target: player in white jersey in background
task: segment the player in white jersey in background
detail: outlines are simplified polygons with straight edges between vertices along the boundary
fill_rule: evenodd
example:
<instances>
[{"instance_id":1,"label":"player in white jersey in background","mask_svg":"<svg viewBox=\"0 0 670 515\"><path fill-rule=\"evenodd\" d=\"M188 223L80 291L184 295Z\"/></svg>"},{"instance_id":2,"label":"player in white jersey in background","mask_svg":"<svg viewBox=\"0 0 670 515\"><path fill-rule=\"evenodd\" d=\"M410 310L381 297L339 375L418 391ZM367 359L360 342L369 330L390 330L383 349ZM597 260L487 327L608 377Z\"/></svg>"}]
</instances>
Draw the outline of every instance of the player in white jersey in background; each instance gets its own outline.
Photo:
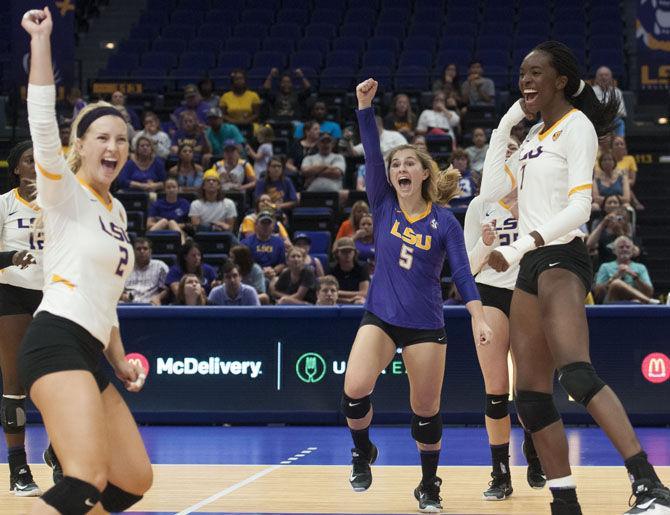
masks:
<instances>
[{"instance_id":1,"label":"player in white jersey in background","mask_svg":"<svg viewBox=\"0 0 670 515\"><path fill-rule=\"evenodd\" d=\"M471 270L476 280L487 322L494 332L494 344L485 348L476 345L477 355L484 380L486 396L485 411L485 421L492 458L492 471L488 489L483 494L484 499L494 501L503 500L513 493L509 463L509 449L511 426L508 406L510 389L508 369L509 339L509 313L512 295L518 272L518 265L513 266L500 274L487 265L488 255L497 247L509 245L518 239L518 213L516 209L516 189L508 196L495 203L485 203L480 196L475 197L469 205L465 216L464 233ZM541 489L546 482L530 433L524 431L523 453L528 463L527 482L532 488Z\"/></svg>"},{"instance_id":2,"label":"player in white jersey in background","mask_svg":"<svg viewBox=\"0 0 670 515\"><path fill-rule=\"evenodd\" d=\"M103 352L127 390L138 391L144 384L142 367L127 362L120 335L116 306L126 279L133 267L133 251L126 232L126 215L122 205L110 195L109 188L128 158L129 146L125 121L109 104L92 104L82 110L73 123L71 144L67 160L62 156L55 111L55 94L50 41L53 23L49 9L27 11L21 24L31 37L31 56L28 92L28 114L37 172L37 202L42 211L35 225L42 224L45 243L43 253L44 297L24 338L19 359L20 379L42 416L49 437L62 466L64 477L32 506L31 514L85 514L96 506L96 513L124 511L139 500L152 484L151 465L133 417L116 389L102 371Z\"/></svg>"},{"instance_id":3,"label":"player in white jersey in background","mask_svg":"<svg viewBox=\"0 0 670 515\"><path fill-rule=\"evenodd\" d=\"M35 483L26 457L25 446L25 390L21 387L18 375L18 358L21 341L36 309L42 299L41 240L34 237L31 225L37 214L37 208L34 204L35 188L35 173L32 142L28 140L19 143L11 149L8 158L8 178L12 189L0 197L0 243L2 250L0 257L0 367L2 373L2 398L0 402L0 419L7 444L10 475L10 491L19 496L38 496L42 493ZM29 263L36 261L36 265L23 267L13 266L25 259Z\"/></svg>"},{"instance_id":4,"label":"player in white jersey in background","mask_svg":"<svg viewBox=\"0 0 670 515\"><path fill-rule=\"evenodd\" d=\"M568 457L568 445L563 425L552 396L555 369L562 386L575 401L581 403L605 432L623 458L633 484L634 505L626 514L670 514L670 491L661 483L647 457L616 394L600 379L590 361L588 329L584 301L592 282L591 264L580 228L590 217L592 176L599 138L611 132L619 103L613 96L601 104L590 86L580 79L578 63L569 48L559 42L549 41L539 45L525 57L520 69L519 88L524 97L512 106L492 135L484 167L481 195L486 202L495 202L518 186L519 239L509 246L499 247L490 253L488 263L494 270L503 271L518 263L520 267L510 312L510 340L516 367L515 400L520 420L532 434L553 498L551 509L554 515L581 515ZM517 152L506 161L505 152L511 128L526 116L534 116L539 112L543 121L533 127Z\"/></svg>"}]
</instances>

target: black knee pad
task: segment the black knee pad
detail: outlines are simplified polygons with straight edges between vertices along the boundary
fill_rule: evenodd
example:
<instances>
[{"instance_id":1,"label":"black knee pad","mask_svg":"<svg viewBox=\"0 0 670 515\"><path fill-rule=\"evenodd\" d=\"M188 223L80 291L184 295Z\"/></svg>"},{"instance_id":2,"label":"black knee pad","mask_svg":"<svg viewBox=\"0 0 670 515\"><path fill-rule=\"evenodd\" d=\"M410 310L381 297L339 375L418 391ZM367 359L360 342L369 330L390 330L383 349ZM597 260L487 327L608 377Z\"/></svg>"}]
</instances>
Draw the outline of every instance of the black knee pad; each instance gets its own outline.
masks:
<instances>
[{"instance_id":1,"label":"black knee pad","mask_svg":"<svg viewBox=\"0 0 670 515\"><path fill-rule=\"evenodd\" d=\"M102 492L100 500L104 509L109 512L123 512L141 500L143 496L130 493L123 490L111 483L108 483L104 491Z\"/></svg>"},{"instance_id":2,"label":"black knee pad","mask_svg":"<svg viewBox=\"0 0 670 515\"><path fill-rule=\"evenodd\" d=\"M415 414L413 414L411 425L411 433L413 438L418 442L424 444L434 444L440 442L442 435L442 419L439 412L431 417L421 417Z\"/></svg>"},{"instance_id":3,"label":"black knee pad","mask_svg":"<svg viewBox=\"0 0 670 515\"><path fill-rule=\"evenodd\" d=\"M559 370L558 380L561 385L568 394L577 402L586 407L591 400L606 384L598 376L592 364L585 362L577 362L566 365Z\"/></svg>"},{"instance_id":4,"label":"black knee pad","mask_svg":"<svg viewBox=\"0 0 670 515\"><path fill-rule=\"evenodd\" d=\"M341 403L341 408L342 412L347 418L356 419L364 418L370 410L371 406L371 400L369 395L359 399L352 399L343 392Z\"/></svg>"},{"instance_id":5,"label":"black knee pad","mask_svg":"<svg viewBox=\"0 0 670 515\"><path fill-rule=\"evenodd\" d=\"M538 431L557 421L561 418L555 406L552 395L546 393L530 391L518 391L515 398L515 402L517 410L521 423L528 432L533 433Z\"/></svg>"},{"instance_id":6,"label":"black knee pad","mask_svg":"<svg viewBox=\"0 0 670 515\"><path fill-rule=\"evenodd\" d=\"M485 415L490 418L495 419L501 419L505 417L509 414L508 405L508 394L498 395L486 394L486 400Z\"/></svg>"},{"instance_id":7,"label":"black knee pad","mask_svg":"<svg viewBox=\"0 0 670 515\"><path fill-rule=\"evenodd\" d=\"M0 401L0 420L3 429L6 434L17 434L22 433L25 429L26 420L25 403L26 396L13 395L9 396L3 395Z\"/></svg>"},{"instance_id":8,"label":"black knee pad","mask_svg":"<svg viewBox=\"0 0 670 515\"><path fill-rule=\"evenodd\" d=\"M61 514L74 515L82 515L87 513L97 504L100 499L101 495L100 491L93 485L82 480L68 476L65 477L42 495L41 499L47 504L58 510Z\"/></svg>"}]
</instances>

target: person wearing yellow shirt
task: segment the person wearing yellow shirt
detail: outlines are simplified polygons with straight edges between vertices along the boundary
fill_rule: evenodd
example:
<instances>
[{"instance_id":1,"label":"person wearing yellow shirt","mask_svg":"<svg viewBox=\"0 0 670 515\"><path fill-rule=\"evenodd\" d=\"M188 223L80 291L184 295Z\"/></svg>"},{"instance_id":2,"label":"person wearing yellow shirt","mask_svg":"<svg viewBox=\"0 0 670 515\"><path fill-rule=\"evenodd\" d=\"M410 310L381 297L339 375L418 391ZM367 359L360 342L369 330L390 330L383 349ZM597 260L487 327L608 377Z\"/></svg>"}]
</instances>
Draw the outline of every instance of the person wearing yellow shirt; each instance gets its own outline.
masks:
<instances>
[{"instance_id":1,"label":"person wearing yellow shirt","mask_svg":"<svg viewBox=\"0 0 670 515\"><path fill-rule=\"evenodd\" d=\"M258 121L261 101L259 95L254 91L248 90L246 79L246 73L240 69L236 69L231 74L231 83L232 89L224 94L221 98L219 104L223 112L223 118L225 122L236 124L251 124Z\"/></svg>"}]
</instances>

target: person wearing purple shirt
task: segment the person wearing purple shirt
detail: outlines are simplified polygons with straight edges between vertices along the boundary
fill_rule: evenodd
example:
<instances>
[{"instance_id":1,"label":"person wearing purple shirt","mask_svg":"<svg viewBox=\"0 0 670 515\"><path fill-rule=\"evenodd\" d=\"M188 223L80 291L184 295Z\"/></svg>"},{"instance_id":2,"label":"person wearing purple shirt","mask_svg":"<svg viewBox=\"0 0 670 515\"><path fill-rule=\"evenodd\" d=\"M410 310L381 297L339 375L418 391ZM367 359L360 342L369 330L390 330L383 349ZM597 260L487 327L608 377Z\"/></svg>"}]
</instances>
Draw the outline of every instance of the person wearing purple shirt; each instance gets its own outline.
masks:
<instances>
[{"instance_id":1,"label":"person wearing purple shirt","mask_svg":"<svg viewBox=\"0 0 670 515\"><path fill-rule=\"evenodd\" d=\"M211 106L208 102L204 101L196 85L194 84L189 84L184 87L184 100L181 106L176 108L171 115L171 118L175 124L178 124L182 111L193 111L197 114L198 121L204 125L207 123L207 114Z\"/></svg>"},{"instance_id":2,"label":"person wearing purple shirt","mask_svg":"<svg viewBox=\"0 0 670 515\"><path fill-rule=\"evenodd\" d=\"M197 276L206 292L209 293L216 279L217 274L215 268L207 264L202 262L202 253L198 244L194 241L189 239L180 249L178 256L177 263L170 268L166 277L165 283L170 289L173 295L176 297L178 290L180 279L186 274L193 274Z\"/></svg>"},{"instance_id":3,"label":"person wearing purple shirt","mask_svg":"<svg viewBox=\"0 0 670 515\"><path fill-rule=\"evenodd\" d=\"M285 267L286 260L285 251L285 245L282 238L273 234L273 232L276 221L272 213L265 211L259 213L255 222L255 233L243 239L240 243L248 247L251 251L255 263L259 264L263 270L266 278L270 280L282 271Z\"/></svg>"},{"instance_id":4,"label":"person wearing purple shirt","mask_svg":"<svg viewBox=\"0 0 670 515\"><path fill-rule=\"evenodd\" d=\"M452 213L444 206L457 192L458 172L452 169L441 172L428 154L410 145L402 145L388 152L388 171L382 155L372 104L378 85L374 79L368 79L357 86L358 110L357 114L365 156L367 193L374 221L376 268L367 297L366 309L348 360L341 406L353 438L351 484L355 491L365 491L372 483L371 465L377 458L379 449L370 441L369 428L372 418L370 395L379 376L395 356L397 347L401 347L410 385L410 403L412 411L412 434L420 451L423 478L414 492L421 512L440 511L440 481L437 475L442 429L440 402L446 358L446 339L440 282L440 276L445 256L449 262L453 278L472 318L473 334L477 345L489 344L493 334L485 321L482 306L470 268L462 230Z\"/></svg>"},{"instance_id":5,"label":"person wearing purple shirt","mask_svg":"<svg viewBox=\"0 0 670 515\"><path fill-rule=\"evenodd\" d=\"M126 162L119 175L118 182L120 188L126 190L136 190L154 192L163 188L166 177L165 162L160 158L155 156L152 143L150 139L143 136L138 139L136 152L134 157Z\"/></svg>"},{"instance_id":6,"label":"person wearing purple shirt","mask_svg":"<svg viewBox=\"0 0 670 515\"><path fill-rule=\"evenodd\" d=\"M175 178L170 178L165 181L165 198L158 198L149 208L147 223L147 231L172 230L180 233L182 245L186 240L186 234L184 230L189 221L188 215L190 210L190 204L188 200L178 196L179 186Z\"/></svg>"}]
</instances>

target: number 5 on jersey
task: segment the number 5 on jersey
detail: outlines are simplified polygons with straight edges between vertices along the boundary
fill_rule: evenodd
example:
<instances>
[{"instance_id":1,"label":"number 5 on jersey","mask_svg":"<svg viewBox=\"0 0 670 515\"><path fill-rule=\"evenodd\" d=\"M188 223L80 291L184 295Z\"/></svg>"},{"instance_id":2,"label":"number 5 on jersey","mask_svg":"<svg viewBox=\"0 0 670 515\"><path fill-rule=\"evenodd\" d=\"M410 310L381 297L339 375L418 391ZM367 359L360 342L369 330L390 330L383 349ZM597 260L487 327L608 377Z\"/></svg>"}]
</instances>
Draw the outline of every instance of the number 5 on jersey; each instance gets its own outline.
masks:
<instances>
[{"instance_id":1,"label":"number 5 on jersey","mask_svg":"<svg viewBox=\"0 0 670 515\"><path fill-rule=\"evenodd\" d=\"M410 270L412 266L413 262L413 256L414 248L407 245L403 244L400 250L399 265L403 268Z\"/></svg>"}]
</instances>

